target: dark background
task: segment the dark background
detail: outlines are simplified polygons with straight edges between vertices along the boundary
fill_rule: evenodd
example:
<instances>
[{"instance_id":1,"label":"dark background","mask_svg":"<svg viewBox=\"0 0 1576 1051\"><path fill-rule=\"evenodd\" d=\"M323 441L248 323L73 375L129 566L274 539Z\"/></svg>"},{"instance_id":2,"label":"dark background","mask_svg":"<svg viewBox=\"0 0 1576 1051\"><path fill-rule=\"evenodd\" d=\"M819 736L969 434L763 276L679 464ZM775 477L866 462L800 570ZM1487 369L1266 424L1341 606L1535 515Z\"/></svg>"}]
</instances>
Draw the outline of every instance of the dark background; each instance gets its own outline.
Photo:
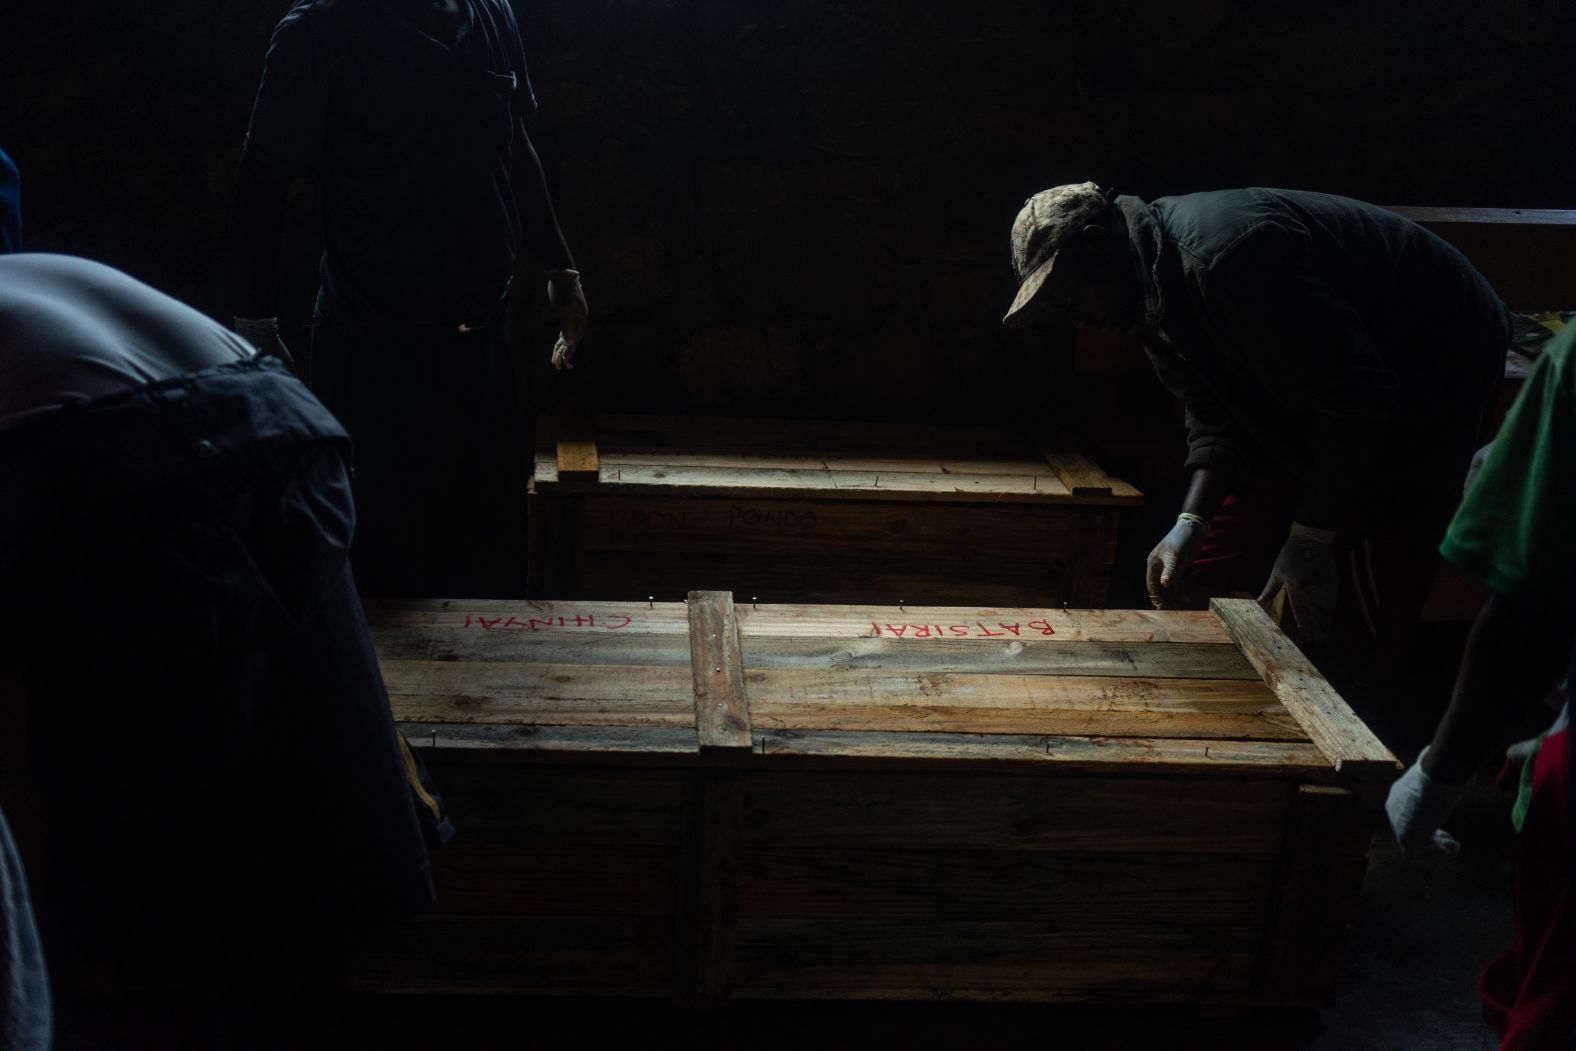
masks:
<instances>
[{"instance_id":1,"label":"dark background","mask_svg":"<svg viewBox=\"0 0 1576 1051\"><path fill-rule=\"evenodd\" d=\"M586 362L574 381L609 409L982 421L1043 415L1067 407L1057 340L1019 338L997 324L1014 288L1006 257L1009 224L1027 194L1054 183L1090 178L1145 197L1236 185L1281 185L1343 193L1391 204L1558 207L1574 205L1565 70L1576 40L1566 2L1405 4L1131 0L516 0L542 110L533 127L594 312ZM38 5L8 14L0 43L0 142L22 167L29 248L98 257L227 320L225 225L241 141L271 28L289 4L280 0L167 0L141 4ZM316 214L306 187L295 202L282 270L281 314L299 344L315 281ZM550 336L533 275L522 325L525 341L544 359Z\"/></svg>"}]
</instances>

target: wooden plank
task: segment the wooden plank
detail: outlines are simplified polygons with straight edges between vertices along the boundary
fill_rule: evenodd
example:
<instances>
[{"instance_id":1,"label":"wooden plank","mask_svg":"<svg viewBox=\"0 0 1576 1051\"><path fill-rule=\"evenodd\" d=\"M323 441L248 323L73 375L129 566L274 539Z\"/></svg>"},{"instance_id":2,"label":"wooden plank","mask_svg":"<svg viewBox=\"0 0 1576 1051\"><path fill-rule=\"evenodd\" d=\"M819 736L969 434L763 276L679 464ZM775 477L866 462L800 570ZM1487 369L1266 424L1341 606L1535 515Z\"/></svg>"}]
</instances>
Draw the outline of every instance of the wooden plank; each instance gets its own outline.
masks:
<instances>
[{"instance_id":1,"label":"wooden plank","mask_svg":"<svg viewBox=\"0 0 1576 1051\"><path fill-rule=\"evenodd\" d=\"M1389 780L1401 772L1401 765L1290 640L1278 630L1253 599L1213 599L1210 606L1243 653L1339 773L1355 780Z\"/></svg>"},{"instance_id":2,"label":"wooden plank","mask_svg":"<svg viewBox=\"0 0 1576 1051\"><path fill-rule=\"evenodd\" d=\"M681 771L603 767L590 777L583 768L480 762L474 753L435 753L426 756L432 775L465 842L561 849L573 847L677 851L688 781Z\"/></svg>"},{"instance_id":3,"label":"wooden plank","mask_svg":"<svg viewBox=\"0 0 1576 1051\"><path fill-rule=\"evenodd\" d=\"M806 759L820 766L852 765L867 770L873 761L895 761L907 769L953 770L967 767L1012 765L1051 766L1071 772L1110 771L1115 763L1147 772L1262 777L1271 774L1308 780L1336 776L1318 748L1305 741L1247 740L946 733L929 731L867 732L756 729L754 751L780 760ZM565 761L591 754L684 757L698 755L696 737L689 727L561 726L418 723L399 724L414 748L439 751L510 751L563 754Z\"/></svg>"},{"instance_id":4,"label":"wooden plank","mask_svg":"<svg viewBox=\"0 0 1576 1051\"><path fill-rule=\"evenodd\" d=\"M556 725L694 726L694 692L690 670L681 667L605 666L590 664L470 663L450 661L394 661L385 663L382 669L396 721L416 723L529 723Z\"/></svg>"},{"instance_id":5,"label":"wooden plank","mask_svg":"<svg viewBox=\"0 0 1576 1051\"><path fill-rule=\"evenodd\" d=\"M899 578L923 577L915 561L956 564L983 574L995 563L1021 570L1037 566L1042 577L1057 566L1066 574L1066 563L1082 553L1078 522L1087 515L1103 522L1110 512L1081 507L1054 514L988 504L939 507L925 503L865 502L771 499L761 501L672 496L636 499L604 494L584 498L585 515L579 540L588 561L619 552L649 558L688 555L720 561L732 558L746 569L753 559L797 559L819 563L842 557L894 564ZM741 603L748 593L731 587Z\"/></svg>"},{"instance_id":6,"label":"wooden plank","mask_svg":"<svg viewBox=\"0 0 1576 1051\"><path fill-rule=\"evenodd\" d=\"M1224 740L1303 740L1301 728L1276 708L1220 713L1200 713L1136 710L1119 712L1062 710L1038 711L991 707L895 705L809 707L760 703L756 709L756 724L763 729L798 729L831 732L901 732L906 730L976 734L1032 734L1096 736L1114 738L1133 736L1149 739L1178 738Z\"/></svg>"},{"instance_id":7,"label":"wooden plank","mask_svg":"<svg viewBox=\"0 0 1576 1051\"><path fill-rule=\"evenodd\" d=\"M691 788L681 847L681 874L678 894L674 999L681 1006L722 1006L730 998L734 977L735 943L740 893L740 865L744 818L744 787L737 773L710 769L699 774Z\"/></svg>"},{"instance_id":8,"label":"wooden plank","mask_svg":"<svg viewBox=\"0 0 1576 1051\"><path fill-rule=\"evenodd\" d=\"M1100 676L981 675L930 673L913 675L814 669L752 670L748 675L752 722L760 728L862 731L932 730L965 733L1058 734L1089 736L1304 740L1304 731L1262 683L1236 680L1134 679Z\"/></svg>"},{"instance_id":9,"label":"wooden plank","mask_svg":"<svg viewBox=\"0 0 1576 1051\"><path fill-rule=\"evenodd\" d=\"M1036 453L1019 437L1001 428L923 425L864 421L813 421L751 418L619 415L596 417L593 429L604 452L643 449L758 451L774 454L881 453L904 457L954 454L964 449L977 456L1004 457ZM539 435L538 448L543 447L552 436L545 428Z\"/></svg>"},{"instance_id":10,"label":"wooden plank","mask_svg":"<svg viewBox=\"0 0 1576 1051\"><path fill-rule=\"evenodd\" d=\"M808 605L750 601L746 594L735 592L740 636L744 643L767 637L848 639L889 638L907 642L977 638L1057 642L1158 643L1234 645L1232 637L1219 618L1210 611L1159 611L1136 609L1071 609L974 605L870 604ZM376 638L384 628L413 627L453 628L518 636L524 654L531 638L560 634L673 634L689 636L688 608L684 602L467 600L366 601L367 613Z\"/></svg>"},{"instance_id":11,"label":"wooden plank","mask_svg":"<svg viewBox=\"0 0 1576 1051\"><path fill-rule=\"evenodd\" d=\"M1074 544L1079 553L1072 561L1064 599L1064 606L1102 608L1107 605L1112 571L1115 561L1119 519L1117 512L1109 510L1103 513L1084 512L1071 516L1075 537Z\"/></svg>"},{"instance_id":12,"label":"wooden plank","mask_svg":"<svg viewBox=\"0 0 1576 1051\"><path fill-rule=\"evenodd\" d=\"M1279 859L1274 856L1117 854L850 848L833 850L746 850L743 858L739 912L741 920L826 918L906 920L924 924L937 920L1028 921L1068 928L1111 922L1178 926L1257 923L1271 895Z\"/></svg>"},{"instance_id":13,"label":"wooden plank","mask_svg":"<svg viewBox=\"0 0 1576 1051\"><path fill-rule=\"evenodd\" d=\"M1049 638L1015 636L995 625L966 624L955 634L934 634L926 638L899 638L888 635L847 639L751 634L745 661L747 670L824 668L851 671L882 671L896 673L953 673L1076 676L1112 676L1153 679L1195 679L1260 681L1258 674L1235 647L1197 643L1129 644ZM598 659L612 664L599 648ZM975 637L965 637L964 631L975 631Z\"/></svg>"},{"instance_id":14,"label":"wooden plank","mask_svg":"<svg viewBox=\"0 0 1576 1051\"><path fill-rule=\"evenodd\" d=\"M1108 610L908 605L804 605L739 603L741 637L754 653L756 638L779 637L847 639L874 638L895 640L901 644L962 641L970 638L1028 642L1184 643L1231 645L1231 637L1219 620L1207 611Z\"/></svg>"},{"instance_id":15,"label":"wooden plank","mask_svg":"<svg viewBox=\"0 0 1576 1051\"><path fill-rule=\"evenodd\" d=\"M602 471L602 488L616 489L620 495L672 496L677 488L699 496L766 500L809 496L823 500L869 500L1100 506L1135 506L1142 503L1142 494L1129 484L1113 479L1098 492L1074 494L1058 479L1048 475L984 474L939 475L927 472L830 471L812 468L699 468L684 466L625 466ZM537 481L542 487L555 479L538 470Z\"/></svg>"},{"instance_id":16,"label":"wooden plank","mask_svg":"<svg viewBox=\"0 0 1576 1051\"><path fill-rule=\"evenodd\" d=\"M600 461L597 445L594 440L580 440L561 438L556 442L555 459L558 481L569 483L596 484L600 473Z\"/></svg>"},{"instance_id":17,"label":"wooden plank","mask_svg":"<svg viewBox=\"0 0 1576 1051\"><path fill-rule=\"evenodd\" d=\"M525 636L571 633L596 635L656 633L688 636L688 609L682 601L648 602L644 598L625 601L589 600L566 601L474 599L366 600L365 607L375 638L382 629L402 626L464 629L473 631Z\"/></svg>"},{"instance_id":18,"label":"wooden plank","mask_svg":"<svg viewBox=\"0 0 1576 1051\"><path fill-rule=\"evenodd\" d=\"M696 755L697 747L693 729L685 724L667 726L583 725L543 725L526 723L476 724L433 722L400 722L399 728L414 749L572 753L583 759L590 753L617 755Z\"/></svg>"},{"instance_id":19,"label":"wooden plank","mask_svg":"<svg viewBox=\"0 0 1576 1051\"><path fill-rule=\"evenodd\" d=\"M1366 860L1365 852L1373 811L1358 794L1337 785L1296 785L1295 800L1288 817L1288 829L1254 986L1270 993L1294 993L1327 1000L1332 997L1339 960L1354 915ZM1348 852L1355 833L1365 851L1354 856Z\"/></svg>"},{"instance_id":20,"label":"wooden plank","mask_svg":"<svg viewBox=\"0 0 1576 1051\"><path fill-rule=\"evenodd\" d=\"M603 483L657 489L677 487L712 488L738 493L769 493L774 490L808 490L834 498L871 491L890 491L889 500L937 495L945 499L989 499L1021 497L1036 501L1073 499L1074 494L1054 465L1016 435L999 429L922 427L884 424L646 417L600 419L594 423ZM1060 467L1073 472L1086 499L1137 503L1142 496L1127 483L1106 476L1077 453L1068 452ZM555 440L568 437L545 425L539 438L535 476L539 493L573 480L563 471Z\"/></svg>"},{"instance_id":21,"label":"wooden plank","mask_svg":"<svg viewBox=\"0 0 1576 1051\"><path fill-rule=\"evenodd\" d=\"M730 592L692 591L688 598L693 691L694 719L702 757L732 753L748 753L752 746L751 723L733 596Z\"/></svg>"},{"instance_id":22,"label":"wooden plank","mask_svg":"<svg viewBox=\"0 0 1576 1051\"><path fill-rule=\"evenodd\" d=\"M818 997L831 999L900 997L925 999L1004 998L1015 992L1117 991L1132 996L1150 989L1247 990L1251 976L1257 927L1249 923L1204 927L1107 924L1060 927L1025 921L930 921L921 923L850 919L775 919L740 921L738 996Z\"/></svg>"},{"instance_id":23,"label":"wooden plank","mask_svg":"<svg viewBox=\"0 0 1576 1051\"><path fill-rule=\"evenodd\" d=\"M1103 471L1081 454L1073 452L1046 452L1043 457L1055 472L1063 487L1075 497L1112 495L1114 486L1121 486L1125 484L1107 477Z\"/></svg>"},{"instance_id":24,"label":"wooden plank","mask_svg":"<svg viewBox=\"0 0 1576 1051\"><path fill-rule=\"evenodd\" d=\"M1321 753L1310 742L1203 740L1129 737L1095 737L917 732L837 732L784 730L757 732L757 749L778 761L797 757L822 767L870 769L872 762L893 761L906 770L939 772L981 767L1035 766L1075 772L1111 772L1115 763L1136 773L1249 777L1282 776L1312 779L1336 776Z\"/></svg>"},{"instance_id":25,"label":"wooden plank","mask_svg":"<svg viewBox=\"0 0 1576 1051\"><path fill-rule=\"evenodd\" d=\"M933 633L927 638L870 637L836 638L752 633L744 664L748 670L817 667L867 671L1036 674L1041 675L1109 675L1151 678L1237 679L1259 683L1259 675L1234 646L1196 643L1146 644L1069 640L1041 636L1032 628L1026 638L1019 620L1016 635L995 623L958 624L956 633ZM543 631L527 641L510 632L397 626L378 629L377 646L381 660L488 662L533 661L558 664L593 663L605 666L640 665L689 665L689 642L676 635Z\"/></svg>"},{"instance_id":26,"label":"wooden plank","mask_svg":"<svg viewBox=\"0 0 1576 1051\"><path fill-rule=\"evenodd\" d=\"M747 843L751 849L773 847L825 848L844 847L1211 854L1268 854L1280 845L1289 802L1282 782L1223 778L1117 777L1032 777L998 773L957 773L849 772L828 770L813 779L788 772L753 774L747 786L746 811Z\"/></svg>"},{"instance_id":27,"label":"wooden plank","mask_svg":"<svg viewBox=\"0 0 1576 1051\"><path fill-rule=\"evenodd\" d=\"M1046 714L1053 712L1100 712L1210 715L1236 713L1271 718L1283 710L1274 693L1261 681L1240 679L1142 678L1107 675L1050 675L999 673L916 672L792 666L750 669L746 677L751 695L752 718L758 725L767 726L765 712L783 713L792 709L843 708L854 710L900 705L917 709L978 707ZM1296 720L1284 719L1294 739L1307 739Z\"/></svg>"},{"instance_id":28,"label":"wooden plank","mask_svg":"<svg viewBox=\"0 0 1576 1051\"><path fill-rule=\"evenodd\" d=\"M1542 226L1576 226L1576 210L1409 206L1389 205L1383 208L1419 223L1450 223L1535 225Z\"/></svg>"},{"instance_id":29,"label":"wooden plank","mask_svg":"<svg viewBox=\"0 0 1576 1051\"><path fill-rule=\"evenodd\" d=\"M344 971L348 988L389 993L599 995L666 996L672 983L673 925L670 917L616 916L568 917L436 916L417 918L374 940Z\"/></svg>"},{"instance_id":30,"label":"wooden plank","mask_svg":"<svg viewBox=\"0 0 1576 1051\"><path fill-rule=\"evenodd\" d=\"M380 661L411 661L482 663L510 662L579 663L618 666L635 665L689 667L690 652L687 638L677 633L579 630L551 628L530 632L498 627L491 630L446 626L385 625L376 630L375 639ZM1237 656L1231 647L1213 647L1219 651ZM1172 663L1184 667L1188 662L1180 656Z\"/></svg>"},{"instance_id":31,"label":"wooden plank","mask_svg":"<svg viewBox=\"0 0 1576 1051\"><path fill-rule=\"evenodd\" d=\"M1075 560L1007 562L997 558L977 565L961 560L926 562L924 556L902 557L899 549L889 548L882 554L816 552L810 542L778 545L776 541L755 541L737 548L642 554L630 548L594 552L582 569L581 594L636 596L681 594L695 584L777 602L828 603L903 599L924 604L959 604L984 600L1011 606L1085 605L1103 603L1106 590L1080 592Z\"/></svg>"},{"instance_id":32,"label":"wooden plank","mask_svg":"<svg viewBox=\"0 0 1576 1051\"><path fill-rule=\"evenodd\" d=\"M601 448L601 463L610 468L647 468L678 467L729 470L740 468L781 469L815 469L862 474L899 473L944 476L974 475L1040 477L1055 484L1057 477L1040 456L1016 455L985 459L959 449L915 453L901 456L851 452L787 453L777 450L754 451L734 448L607 449Z\"/></svg>"},{"instance_id":33,"label":"wooden plank","mask_svg":"<svg viewBox=\"0 0 1576 1051\"><path fill-rule=\"evenodd\" d=\"M528 529L529 537L527 595L533 597L545 595L568 596L578 594L578 579L583 560L579 538L579 525L583 518L583 498L572 494L557 494L544 499L534 476L528 486ZM556 463L550 467L556 475Z\"/></svg>"},{"instance_id":34,"label":"wooden plank","mask_svg":"<svg viewBox=\"0 0 1576 1051\"><path fill-rule=\"evenodd\" d=\"M672 918L677 856L671 845L663 847L616 845L493 844L472 842L463 836L431 856L439 909L451 916L498 917L549 916L646 916Z\"/></svg>"}]
</instances>

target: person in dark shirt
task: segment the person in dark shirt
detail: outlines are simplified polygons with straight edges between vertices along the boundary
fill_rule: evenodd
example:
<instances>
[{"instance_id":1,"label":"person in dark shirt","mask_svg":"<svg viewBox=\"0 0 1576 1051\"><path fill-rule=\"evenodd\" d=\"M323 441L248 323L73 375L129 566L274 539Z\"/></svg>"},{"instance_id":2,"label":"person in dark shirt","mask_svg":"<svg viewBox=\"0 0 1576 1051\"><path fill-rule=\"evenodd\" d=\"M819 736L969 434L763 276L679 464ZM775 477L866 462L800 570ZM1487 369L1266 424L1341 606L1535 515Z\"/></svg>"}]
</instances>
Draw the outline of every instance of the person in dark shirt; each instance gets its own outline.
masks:
<instances>
[{"instance_id":1,"label":"person in dark shirt","mask_svg":"<svg viewBox=\"0 0 1576 1051\"><path fill-rule=\"evenodd\" d=\"M1151 599L1162 608L1211 595L1251 589L1267 604L1283 602L1301 642L1332 652L1349 644L1366 655L1370 671L1402 641L1417 617L1438 563L1436 553L1502 372L1511 320L1499 297L1457 250L1419 226L1384 209L1335 195L1262 188L1207 192L1146 202L1083 183L1057 187L1030 198L1014 225L1013 254L1021 288L1004 323L1024 327L1052 317L1124 327L1141 338L1159 377L1185 403L1191 483L1177 522L1148 558L1147 579Z\"/></svg>"},{"instance_id":2,"label":"person in dark shirt","mask_svg":"<svg viewBox=\"0 0 1576 1051\"><path fill-rule=\"evenodd\" d=\"M429 855L417 807L436 802L412 783L346 556L353 524L346 432L298 380L225 327L118 271L83 259L47 254L0 255L0 746L0 802L17 829L54 987L57 1027L66 1046L137 1048L230 1046L281 1012L260 996L323 965L373 925L431 904Z\"/></svg>"},{"instance_id":3,"label":"person in dark shirt","mask_svg":"<svg viewBox=\"0 0 1576 1051\"><path fill-rule=\"evenodd\" d=\"M259 347L289 358L274 321L273 276L288 185L295 178L314 178L320 186L324 243L310 359L310 386L348 429L356 445L357 580L366 593L517 595L523 589L526 420L518 400L507 323L507 301L518 248L525 246L546 265L548 296L562 327L554 364L565 364L586 325L586 306L573 260L558 224L525 120L537 108L514 15L507 0L299 0L275 28L246 138L235 209L244 270L236 327Z\"/></svg>"}]
</instances>

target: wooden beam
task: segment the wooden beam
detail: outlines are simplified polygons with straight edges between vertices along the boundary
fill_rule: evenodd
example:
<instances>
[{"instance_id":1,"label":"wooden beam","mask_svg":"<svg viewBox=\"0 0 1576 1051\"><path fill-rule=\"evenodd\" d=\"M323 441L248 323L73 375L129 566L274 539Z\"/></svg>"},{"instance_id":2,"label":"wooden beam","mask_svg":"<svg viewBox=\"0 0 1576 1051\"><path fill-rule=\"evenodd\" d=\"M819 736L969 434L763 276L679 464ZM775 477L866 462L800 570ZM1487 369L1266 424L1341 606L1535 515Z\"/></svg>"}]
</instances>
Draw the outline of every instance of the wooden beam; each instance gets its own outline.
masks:
<instances>
[{"instance_id":1,"label":"wooden beam","mask_svg":"<svg viewBox=\"0 0 1576 1051\"><path fill-rule=\"evenodd\" d=\"M745 690L737 621L732 593L719 591L691 591L687 597L696 729L702 756L747 754L752 748L751 727Z\"/></svg>"},{"instance_id":2,"label":"wooden beam","mask_svg":"<svg viewBox=\"0 0 1576 1051\"><path fill-rule=\"evenodd\" d=\"M681 831L679 883L675 919L674 1002L681 1007L721 1007L730 999L733 985L744 817L744 785L736 773L720 770L700 770L692 782Z\"/></svg>"},{"instance_id":3,"label":"wooden beam","mask_svg":"<svg viewBox=\"0 0 1576 1051\"><path fill-rule=\"evenodd\" d=\"M599 480L600 462L597 444L594 440L561 439L556 442L556 458L559 480L566 482L595 483Z\"/></svg>"},{"instance_id":4,"label":"wooden beam","mask_svg":"<svg viewBox=\"0 0 1576 1051\"><path fill-rule=\"evenodd\" d=\"M733 982L739 891L739 861L743 836L744 788L737 774L724 769L705 769L695 772L682 828L674 976L674 1001L681 1006L721 1006L730 999ZM731 591L691 591L687 598L696 731L701 757L712 758L746 755L752 750L752 735L745 691L737 620Z\"/></svg>"},{"instance_id":5,"label":"wooden beam","mask_svg":"<svg viewBox=\"0 0 1576 1051\"><path fill-rule=\"evenodd\" d=\"M1066 452L1047 452L1043 453L1047 462L1055 472L1062 483L1074 496L1112 496L1112 480L1097 466L1081 454Z\"/></svg>"},{"instance_id":6,"label":"wooden beam","mask_svg":"<svg viewBox=\"0 0 1576 1051\"><path fill-rule=\"evenodd\" d=\"M1402 771L1399 762L1355 714L1305 655L1282 633L1255 600L1215 598L1210 607L1250 663L1339 773L1356 780L1389 780Z\"/></svg>"},{"instance_id":7,"label":"wooden beam","mask_svg":"<svg viewBox=\"0 0 1576 1051\"><path fill-rule=\"evenodd\" d=\"M1286 839L1280 858L1263 945L1257 963L1253 986L1264 994L1312 994L1327 1002L1333 995L1340 960L1357 904L1357 896L1366 862L1368 824L1363 819L1364 809L1376 809L1371 801L1341 786L1302 784L1297 787L1288 818Z\"/></svg>"},{"instance_id":8,"label":"wooden beam","mask_svg":"<svg viewBox=\"0 0 1576 1051\"><path fill-rule=\"evenodd\" d=\"M1419 223L1454 223L1556 226L1576 225L1576 210L1409 206L1391 205L1382 208Z\"/></svg>"}]
</instances>

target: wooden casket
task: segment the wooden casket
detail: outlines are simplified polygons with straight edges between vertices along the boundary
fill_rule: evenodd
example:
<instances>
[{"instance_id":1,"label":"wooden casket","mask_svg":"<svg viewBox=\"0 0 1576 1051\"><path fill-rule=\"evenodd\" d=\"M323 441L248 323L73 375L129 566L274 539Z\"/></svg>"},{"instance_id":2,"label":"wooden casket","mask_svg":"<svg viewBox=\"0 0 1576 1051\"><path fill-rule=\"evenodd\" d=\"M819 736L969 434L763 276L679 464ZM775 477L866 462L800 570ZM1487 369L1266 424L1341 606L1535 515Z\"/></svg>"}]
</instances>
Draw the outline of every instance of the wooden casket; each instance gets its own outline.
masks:
<instances>
[{"instance_id":1,"label":"wooden casket","mask_svg":"<svg viewBox=\"0 0 1576 1051\"><path fill-rule=\"evenodd\" d=\"M1222 599L1209 612L753 605L719 592L693 592L686 603L423 601L369 609L397 720L431 768L460 833L435 859L440 909L403 927L359 964L357 982L382 991L673 997L689 1003L744 998L873 998L1315 1005L1329 999L1384 788L1399 765L1254 602Z\"/></svg>"},{"instance_id":2,"label":"wooden casket","mask_svg":"<svg viewBox=\"0 0 1576 1051\"><path fill-rule=\"evenodd\" d=\"M1120 510L1142 504L1142 494L1072 450L1047 451L1003 430L904 426L889 424L623 417L597 419L578 431L551 419L541 425L530 491L530 593L533 597L678 600L695 588L729 589L745 602L856 602L1100 607L1106 604ZM584 441L563 440L565 433L590 434Z\"/></svg>"}]
</instances>

